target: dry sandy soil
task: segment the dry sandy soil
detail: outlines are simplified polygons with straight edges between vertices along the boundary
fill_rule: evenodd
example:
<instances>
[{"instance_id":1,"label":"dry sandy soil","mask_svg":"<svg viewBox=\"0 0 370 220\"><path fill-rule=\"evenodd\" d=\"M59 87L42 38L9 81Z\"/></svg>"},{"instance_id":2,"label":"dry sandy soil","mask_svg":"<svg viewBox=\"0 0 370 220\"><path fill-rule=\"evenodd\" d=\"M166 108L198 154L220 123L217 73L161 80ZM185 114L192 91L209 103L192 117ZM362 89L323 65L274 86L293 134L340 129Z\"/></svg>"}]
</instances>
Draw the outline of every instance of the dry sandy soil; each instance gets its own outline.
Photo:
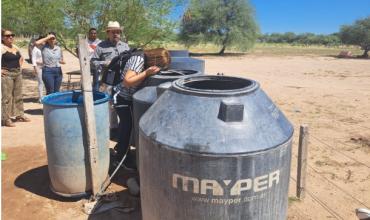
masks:
<instances>
[{"instance_id":1,"label":"dry sandy soil","mask_svg":"<svg viewBox=\"0 0 370 220\"><path fill-rule=\"evenodd\" d=\"M331 57L307 56L262 56L245 55L221 57L206 56L199 58L205 60L207 74L222 72L226 75L242 76L258 81L263 89L292 122L295 128L289 197L290 201L288 219L357 219L354 214L354 209L360 207L370 207L370 67L370 60L352 59L339 59ZM2 162L2 219L10 220L33 219L115 219L120 215L120 219L139 219L138 200L128 196L123 183L129 174L123 174L111 185L110 190L119 192L121 199L137 210L128 214L113 211L89 217L80 210L84 200L69 200L55 196L50 190L45 147L42 105L37 103L37 82L28 74L24 74L24 91L25 111L31 119L31 123L17 123L15 128L2 127L2 152L7 153L7 159ZM306 198L300 202L295 199L296 169L298 134L300 124L308 124L310 131ZM67 64L62 67L65 72L79 69L78 59L65 52ZM24 69L29 72L31 67L27 64ZM63 81L67 81L66 74Z\"/></svg>"}]
</instances>

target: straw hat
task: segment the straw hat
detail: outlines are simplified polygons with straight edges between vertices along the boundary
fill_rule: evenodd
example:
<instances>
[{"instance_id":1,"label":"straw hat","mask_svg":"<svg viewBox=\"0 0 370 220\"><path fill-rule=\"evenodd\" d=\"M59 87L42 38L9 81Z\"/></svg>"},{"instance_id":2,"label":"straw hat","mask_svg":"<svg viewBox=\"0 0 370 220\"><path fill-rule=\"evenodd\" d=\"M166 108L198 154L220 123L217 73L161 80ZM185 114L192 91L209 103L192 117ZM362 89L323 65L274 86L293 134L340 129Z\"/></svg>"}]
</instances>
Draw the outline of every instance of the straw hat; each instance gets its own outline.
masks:
<instances>
[{"instance_id":1,"label":"straw hat","mask_svg":"<svg viewBox=\"0 0 370 220\"><path fill-rule=\"evenodd\" d=\"M106 31L115 30L121 30L121 32L123 28L121 27L118 21L109 21L107 26Z\"/></svg>"}]
</instances>

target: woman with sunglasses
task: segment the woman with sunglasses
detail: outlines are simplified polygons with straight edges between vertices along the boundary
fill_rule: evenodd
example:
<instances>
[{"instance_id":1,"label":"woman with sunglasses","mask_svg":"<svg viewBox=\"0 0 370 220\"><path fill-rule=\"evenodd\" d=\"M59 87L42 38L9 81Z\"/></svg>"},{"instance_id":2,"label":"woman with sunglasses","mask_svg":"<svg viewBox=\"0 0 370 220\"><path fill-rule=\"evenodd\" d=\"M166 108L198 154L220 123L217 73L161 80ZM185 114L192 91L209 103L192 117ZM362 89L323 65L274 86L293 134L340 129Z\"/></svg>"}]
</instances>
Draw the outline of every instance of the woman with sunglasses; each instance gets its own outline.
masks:
<instances>
[{"instance_id":1,"label":"woman with sunglasses","mask_svg":"<svg viewBox=\"0 0 370 220\"><path fill-rule=\"evenodd\" d=\"M19 48L14 45L14 34L10 30L6 30L2 29L1 36L2 47L1 48L2 57L1 58L1 79L2 101L2 125L9 127L15 127L15 125L12 121L10 116L15 116L15 121L22 122L28 122L31 120L29 118L25 117L24 113L22 93L22 81L21 68L24 60L20 53Z\"/></svg>"},{"instance_id":2,"label":"woman with sunglasses","mask_svg":"<svg viewBox=\"0 0 370 220\"><path fill-rule=\"evenodd\" d=\"M57 92L59 92L61 86L62 80L62 75L61 64L65 64L63 57L62 49L57 45L56 35L54 32L50 32L47 36L43 38L36 41L34 45L39 46L45 44L41 49L43 62L42 75L42 79L44 83L46 90L46 95Z\"/></svg>"}]
</instances>

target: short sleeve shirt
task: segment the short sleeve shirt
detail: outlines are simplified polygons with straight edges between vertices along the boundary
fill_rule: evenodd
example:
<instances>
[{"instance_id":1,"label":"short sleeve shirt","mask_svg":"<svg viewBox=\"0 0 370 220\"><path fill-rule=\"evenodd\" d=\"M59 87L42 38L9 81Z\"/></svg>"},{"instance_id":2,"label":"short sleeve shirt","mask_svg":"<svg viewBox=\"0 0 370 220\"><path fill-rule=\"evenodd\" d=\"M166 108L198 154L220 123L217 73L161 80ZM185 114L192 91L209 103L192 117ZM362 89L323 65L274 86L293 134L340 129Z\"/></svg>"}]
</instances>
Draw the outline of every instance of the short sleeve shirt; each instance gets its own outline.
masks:
<instances>
[{"instance_id":1,"label":"short sleeve shirt","mask_svg":"<svg viewBox=\"0 0 370 220\"><path fill-rule=\"evenodd\" d=\"M42 49L41 51L42 53L42 57L44 65L44 66L49 67L60 67L60 63L59 63L62 59L62 51L60 47L56 45L52 48L50 48L50 46L46 44Z\"/></svg>"},{"instance_id":2,"label":"short sleeve shirt","mask_svg":"<svg viewBox=\"0 0 370 220\"><path fill-rule=\"evenodd\" d=\"M142 72L144 68L144 57L143 55L139 55L137 56L133 56L127 61L121 76L121 80L123 81L128 70L131 70L138 74ZM136 86L128 88L126 87L121 83L120 83L115 87L115 91L117 91L120 96L127 100L131 101L132 99L133 94L140 88L140 86Z\"/></svg>"}]
</instances>

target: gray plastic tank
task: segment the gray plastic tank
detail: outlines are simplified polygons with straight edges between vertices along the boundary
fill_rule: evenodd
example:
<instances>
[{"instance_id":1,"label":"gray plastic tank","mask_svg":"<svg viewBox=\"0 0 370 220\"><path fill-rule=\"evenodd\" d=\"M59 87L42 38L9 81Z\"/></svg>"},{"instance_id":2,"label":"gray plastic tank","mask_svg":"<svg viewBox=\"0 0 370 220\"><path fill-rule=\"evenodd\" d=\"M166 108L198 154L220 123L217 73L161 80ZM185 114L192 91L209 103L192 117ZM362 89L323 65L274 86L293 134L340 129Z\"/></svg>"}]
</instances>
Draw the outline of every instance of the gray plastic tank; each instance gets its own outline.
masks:
<instances>
[{"instance_id":1,"label":"gray plastic tank","mask_svg":"<svg viewBox=\"0 0 370 220\"><path fill-rule=\"evenodd\" d=\"M166 82L171 82L176 80L182 77L189 76L202 75L202 73L198 71L192 70L179 70L171 69L166 71L162 71L157 74L150 77L144 82L144 88L136 92L133 96L133 115L134 121L133 125L134 129L134 144L136 147L138 140L139 132L138 134L139 121L141 117L146 111L157 99L157 85L161 91L166 88L170 87L165 85L162 87L158 86Z\"/></svg>"},{"instance_id":2,"label":"gray plastic tank","mask_svg":"<svg viewBox=\"0 0 370 220\"><path fill-rule=\"evenodd\" d=\"M187 50L169 50L169 51L171 58L176 57L189 57L189 51Z\"/></svg>"},{"instance_id":3,"label":"gray plastic tank","mask_svg":"<svg viewBox=\"0 0 370 220\"><path fill-rule=\"evenodd\" d=\"M59 195L67 197L78 197L86 195L92 189L90 171L89 173L88 147L86 137L84 113L83 98L80 91L69 91L50 94L42 99L44 116L44 123L49 176L51 181L51 186L52 191ZM94 92L93 98L94 100L98 155L99 160L97 173L100 178L99 183L100 185L108 175L109 161L109 108L108 103L109 97L106 93Z\"/></svg>"},{"instance_id":4,"label":"gray plastic tank","mask_svg":"<svg viewBox=\"0 0 370 220\"><path fill-rule=\"evenodd\" d=\"M200 75L204 73L203 72L195 70L189 69L170 69L168 70L163 70L156 74L152 76L151 76L145 80L144 84L145 88L147 86L157 86L162 83L167 82L171 82L176 80L182 77L192 75L192 76L196 75Z\"/></svg>"},{"instance_id":5,"label":"gray plastic tank","mask_svg":"<svg viewBox=\"0 0 370 220\"><path fill-rule=\"evenodd\" d=\"M283 114L260 88L257 82L243 78L219 76L199 76L182 78L172 83L172 87L163 93L140 120L140 164L140 183L142 214L143 220L203 220L207 219L218 220L244 220L248 219L269 220L286 220L291 156L291 143L293 132L293 127Z\"/></svg>"},{"instance_id":6,"label":"gray plastic tank","mask_svg":"<svg viewBox=\"0 0 370 220\"><path fill-rule=\"evenodd\" d=\"M194 70L204 73L205 68L205 64L204 60L194 58L190 57L171 57L171 61L170 68L173 69L183 69Z\"/></svg>"},{"instance_id":7,"label":"gray plastic tank","mask_svg":"<svg viewBox=\"0 0 370 220\"><path fill-rule=\"evenodd\" d=\"M152 86L146 87L135 93L133 97L134 101L133 102L133 108L134 112L133 117L134 122L133 125L134 130L133 131L134 144L136 148L136 155L137 167L140 165L138 164L139 158L139 150L138 152L139 144L139 121L142 116L151 106L163 92L171 86L171 82L166 82L156 86Z\"/></svg>"}]
</instances>

